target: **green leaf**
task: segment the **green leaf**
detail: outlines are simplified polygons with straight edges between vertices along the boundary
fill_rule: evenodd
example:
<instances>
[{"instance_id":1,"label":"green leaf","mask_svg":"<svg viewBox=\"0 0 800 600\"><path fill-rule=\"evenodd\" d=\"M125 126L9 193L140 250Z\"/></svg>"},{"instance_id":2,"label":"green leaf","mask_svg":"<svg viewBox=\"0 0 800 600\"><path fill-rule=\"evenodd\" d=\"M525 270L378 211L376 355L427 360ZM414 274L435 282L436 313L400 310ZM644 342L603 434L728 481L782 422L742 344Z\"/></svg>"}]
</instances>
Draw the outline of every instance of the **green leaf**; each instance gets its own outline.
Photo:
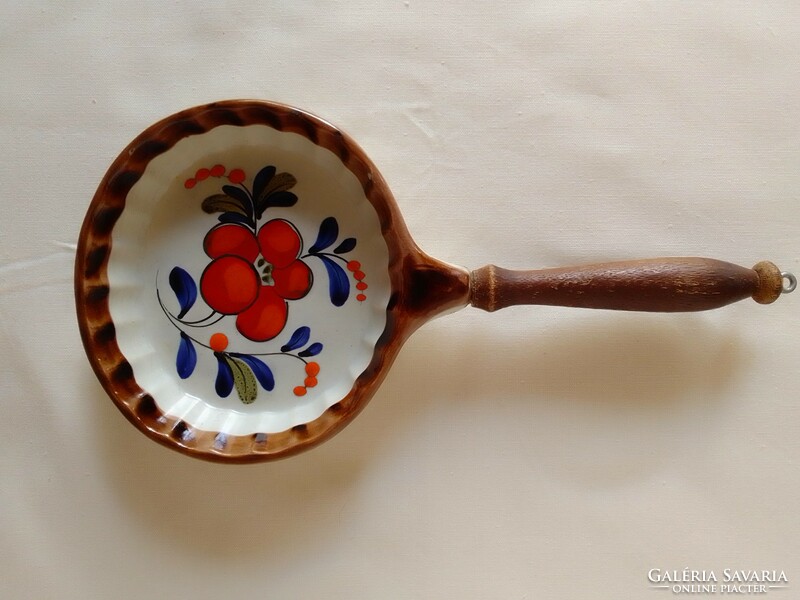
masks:
<instances>
[{"instance_id":1,"label":"green leaf","mask_svg":"<svg viewBox=\"0 0 800 600\"><path fill-rule=\"evenodd\" d=\"M223 356L233 372L234 384L238 395L242 403L247 404L251 404L256 398L258 389L256 379L250 367L243 361L237 358L232 357L227 354Z\"/></svg>"},{"instance_id":2,"label":"green leaf","mask_svg":"<svg viewBox=\"0 0 800 600\"><path fill-rule=\"evenodd\" d=\"M246 216L249 216L247 210L239 200L225 194L217 194L208 197L203 201L201 206L204 211L209 214L217 212L232 212Z\"/></svg>"}]
</instances>

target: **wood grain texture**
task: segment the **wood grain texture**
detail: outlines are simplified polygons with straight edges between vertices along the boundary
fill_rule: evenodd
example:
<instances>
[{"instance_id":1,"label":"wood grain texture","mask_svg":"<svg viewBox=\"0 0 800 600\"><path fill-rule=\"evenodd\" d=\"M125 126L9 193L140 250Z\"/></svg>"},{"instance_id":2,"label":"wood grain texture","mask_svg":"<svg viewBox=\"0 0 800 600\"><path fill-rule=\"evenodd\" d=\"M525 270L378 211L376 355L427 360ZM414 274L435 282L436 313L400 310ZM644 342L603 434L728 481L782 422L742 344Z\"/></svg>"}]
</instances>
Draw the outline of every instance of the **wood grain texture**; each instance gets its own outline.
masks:
<instances>
[{"instance_id":1,"label":"wood grain texture","mask_svg":"<svg viewBox=\"0 0 800 600\"><path fill-rule=\"evenodd\" d=\"M753 299L760 304L770 304L779 298L782 293L783 287L783 276L779 268L771 262L767 261L761 261L753 267L759 278L759 283L758 288L753 295Z\"/></svg>"},{"instance_id":2,"label":"wood grain texture","mask_svg":"<svg viewBox=\"0 0 800 600\"><path fill-rule=\"evenodd\" d=\"M513 271L490 265L472 272L471 304L489 312L515 305L549 305L634 311L663 312L684 312L714 309L750 297L762 303L774 301L780 293L780 273L773 263L759 263L758 270L746 268L718 260L703 258L660 258L528 271Z\"/></svg>"}]
</instances>

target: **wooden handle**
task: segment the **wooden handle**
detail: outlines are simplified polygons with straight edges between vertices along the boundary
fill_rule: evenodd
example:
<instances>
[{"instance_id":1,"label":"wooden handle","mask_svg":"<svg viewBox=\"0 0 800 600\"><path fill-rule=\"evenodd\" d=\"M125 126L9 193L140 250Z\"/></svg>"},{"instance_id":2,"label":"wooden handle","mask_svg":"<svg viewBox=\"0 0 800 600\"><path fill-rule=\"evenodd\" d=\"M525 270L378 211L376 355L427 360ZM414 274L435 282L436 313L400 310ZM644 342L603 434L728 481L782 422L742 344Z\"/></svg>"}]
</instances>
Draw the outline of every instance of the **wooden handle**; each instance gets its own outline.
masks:
<instances>
[{"instance_id":1,"label":"wooden handle","mask_svg":"<svg viewBox=\"0 0 800 600\"><path fill-rule=\"evenodd\" d=\"M683 312L713 309L750 297L762 304L772 303L781 293L783 284L781 271L772 263L764 260L751 269L716 260L703 258L661 258L529 271L513 271L489 265L471 272L471 302L473 306L490 312L513 305L549 305L620 310L657 312Z\"/></svg>"}]
</instances>

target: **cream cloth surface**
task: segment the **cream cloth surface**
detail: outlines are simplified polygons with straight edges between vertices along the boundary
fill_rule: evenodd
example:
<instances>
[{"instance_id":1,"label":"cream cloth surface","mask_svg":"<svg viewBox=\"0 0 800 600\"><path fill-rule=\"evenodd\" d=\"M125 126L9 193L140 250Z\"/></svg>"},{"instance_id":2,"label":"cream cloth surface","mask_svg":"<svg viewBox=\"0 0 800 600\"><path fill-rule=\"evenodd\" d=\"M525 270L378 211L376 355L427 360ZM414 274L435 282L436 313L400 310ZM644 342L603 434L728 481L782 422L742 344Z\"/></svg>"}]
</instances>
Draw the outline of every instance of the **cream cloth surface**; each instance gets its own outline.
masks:
<instances>
[{"instance_id":1,"label":"cream cloth surface","mask_svg":"<svg viewBox=\"0 0 800 600\"><path fill-rule=\"evenodd\" d=\"M247 97L277 100L313 111L353 135L387 178L418 244L433 256L474 269L490 262L515 269L656 256L709 256L749 266L765 258L799 273L800 4L787 2L432 2L416 0L376 2L6 2L0 8L0 184L0 343L2 418L0 422L0 595L4 598L635 598L657 598L647 571L713 570L721 581L724 570L784 570L792 597L800 586L800 371L800 292L766 308L747 301L709 313L660 315L517 306L491 315L471 308L429 323L410 339L372 403L343 433L311 452L277 463L238 467L202 463L162 448L135 430L118 412L95 379L81 348L72 299L72 264L81 220L99 180L117 153L147 125L182 108L218 99Z\"/></svg>"}]
</instances>

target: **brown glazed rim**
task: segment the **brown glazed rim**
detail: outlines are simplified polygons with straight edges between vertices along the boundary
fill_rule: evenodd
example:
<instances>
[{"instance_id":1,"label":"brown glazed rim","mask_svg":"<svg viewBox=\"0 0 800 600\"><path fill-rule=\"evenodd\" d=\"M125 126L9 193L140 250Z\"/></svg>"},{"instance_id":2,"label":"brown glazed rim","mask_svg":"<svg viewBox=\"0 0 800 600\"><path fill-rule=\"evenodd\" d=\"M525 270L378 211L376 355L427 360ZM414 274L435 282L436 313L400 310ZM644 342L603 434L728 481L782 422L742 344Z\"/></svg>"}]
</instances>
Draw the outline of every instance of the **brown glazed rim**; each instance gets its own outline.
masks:
<instances>
[{"instance_id":1,"label":"brown glazed rim","mask_svg":"<svg viewBox=\"0 0 800 600\"><path fill-rule=\"evenodd\" d=\"M466 302L469 287L468 276L463 269L448 273L448 266L427 256L417 248L409 234L387 184L363 150L348 136L327 122L302 110L272 102L249 100L229 100L190 108L161 120L148 128L124 149L106 172L91 202L81 229L75 266L75 293L79 326L85 350L96 374L106 391L126 418L153 440L189 455L207 460L238 463L265 461L288 456L316 445L338 432L362 410L381 382L403 342L417 326L436 312ZM376 345L371 362L346 396L312 421L278 433L242 435L236 436L194 429L183 421L164 415L151 395L137 384L131 365L122 354L116 340L115 326L109 311L108 260L112 250L113 228L125 207L127 194L142 175L151 160L167 151L183 138L204 133L220 125L246 126L267 125L277 130L296 133L333 152L358 179L366 196L376 211L389 252L389 271L392 291L388 305L386 326ZM431 294L438 290L443 292L433 301Z\"/></svg>"}]
</instances>

